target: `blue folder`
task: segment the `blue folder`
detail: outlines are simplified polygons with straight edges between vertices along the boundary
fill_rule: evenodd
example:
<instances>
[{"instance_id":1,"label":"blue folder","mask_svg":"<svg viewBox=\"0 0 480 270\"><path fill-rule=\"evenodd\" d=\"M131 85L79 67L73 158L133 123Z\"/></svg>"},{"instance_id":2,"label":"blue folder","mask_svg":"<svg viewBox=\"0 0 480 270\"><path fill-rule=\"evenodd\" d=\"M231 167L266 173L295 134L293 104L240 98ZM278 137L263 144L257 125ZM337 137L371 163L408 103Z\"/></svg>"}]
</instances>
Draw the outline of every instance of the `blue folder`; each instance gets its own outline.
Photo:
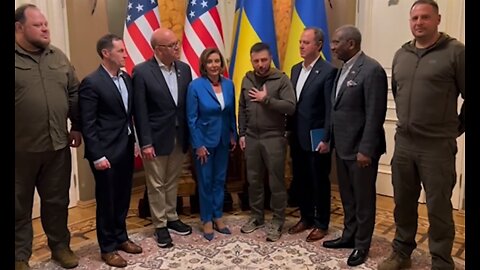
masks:
<instances>
[{"instance_id":1,"label":"blue folder","mask_svg":"<svg viewBox=\"0 0 480 270\"><path fill-rule=\"evenodd\" d=\"M316 128L318 129L314 129L310 130L311 147L311 151L314 152L315 152L318 145L324 138L325 136L325 129L323 128Z\"/></svg>"}]
</instances>

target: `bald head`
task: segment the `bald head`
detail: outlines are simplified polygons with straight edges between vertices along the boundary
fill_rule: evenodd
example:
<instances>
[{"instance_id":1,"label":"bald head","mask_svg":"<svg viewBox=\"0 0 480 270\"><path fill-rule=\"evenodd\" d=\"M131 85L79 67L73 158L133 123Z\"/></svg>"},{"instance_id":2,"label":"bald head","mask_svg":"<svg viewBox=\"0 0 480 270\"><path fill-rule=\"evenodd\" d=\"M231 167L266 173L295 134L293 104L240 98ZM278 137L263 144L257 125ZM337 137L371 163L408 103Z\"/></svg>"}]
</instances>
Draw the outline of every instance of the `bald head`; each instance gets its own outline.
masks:
<instances>
[{"instance_id":1,"label":"bald head","mask_svg":"<svg viewBox=\"0 0 480 270\"><path fill-rule=\"evenodd\" d=\"M170 66L175 60L179 59L180 55L180 46L179 41L177 37L174 32L167 28L157 28L153 33L150 40L152 48L157 58L165 65Z\"/></svg>"},{"instance_id":2,"label":"bald head","mask_svg":"<svg viewBox=\"0 0 480 270\"><path fill-rule=\"evenodd\" d=\"M155 49L156 46L164 44L170 44L169 40L175 40L177 39L175 33L171 30L167 28L158 28L152 34L150 42L153 49Z\"/></svg>"}]
</instances>

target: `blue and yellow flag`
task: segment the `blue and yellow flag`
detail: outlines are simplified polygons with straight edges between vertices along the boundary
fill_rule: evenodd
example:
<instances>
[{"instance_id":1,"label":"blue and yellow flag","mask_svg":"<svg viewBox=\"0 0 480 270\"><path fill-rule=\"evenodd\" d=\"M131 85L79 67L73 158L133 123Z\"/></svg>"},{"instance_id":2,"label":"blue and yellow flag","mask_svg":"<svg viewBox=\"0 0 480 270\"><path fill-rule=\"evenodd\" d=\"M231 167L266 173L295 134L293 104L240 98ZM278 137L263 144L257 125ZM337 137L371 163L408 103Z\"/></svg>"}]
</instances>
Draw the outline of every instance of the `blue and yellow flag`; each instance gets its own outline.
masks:
<instances>
[{"instance_id":1,"label":"blue and yellow flag","mask_svg":"<svg viewBox=\"0 0 480 270\"><path fill-rule=\"evenodd\" d=\"M329 62L331 59L330 43L329 39L327 17L326 15L325 4L323 0L296 0L292 15L292 19L287 44L286 52L282 69L286 74L290 74L292 66L303 60L300 56L299 49L299 39L305 27L318 27L322 29L324 33L324 41L321 56Z\"/></svg>"},{"instance_id":2,"label":"blue and yellow flag","mask_svg":"<svg viewBox=\"0 0 480 270\"><path fill-rule=\"evenodd\" d=\"M241 82L247 71L252 70L252 66L250 60L250 50L251 46L258 42L264 42L269 44L271 50L273 63L279 69L279 62L273 12L272 0L237 0L235 9L234 32L232 47L232 51L229 69L229 73L234 83L236 91L236 100L238 101L239 95L241 88Z\"/></svg>"}]
</instances>

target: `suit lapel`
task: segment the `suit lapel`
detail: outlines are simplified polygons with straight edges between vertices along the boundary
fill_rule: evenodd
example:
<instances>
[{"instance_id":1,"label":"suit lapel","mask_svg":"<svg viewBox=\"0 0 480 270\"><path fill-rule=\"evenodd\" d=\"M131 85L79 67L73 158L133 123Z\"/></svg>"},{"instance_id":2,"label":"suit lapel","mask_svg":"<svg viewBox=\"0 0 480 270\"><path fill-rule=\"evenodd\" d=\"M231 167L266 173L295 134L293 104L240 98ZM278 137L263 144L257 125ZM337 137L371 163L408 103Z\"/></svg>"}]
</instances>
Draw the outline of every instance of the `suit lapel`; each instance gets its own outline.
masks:
<instances>
[{"instance_id":1,"label":"suit lapel","mask_svg":"<svg viewBox=\"0 0 480 270\"><path fill-rule=\"evenodd\" d=\"M184 103L184 98L185 100L186 95L184 91L186 91L188 87L182 87L182 83L183 79L186 75L187 74L182 74L186 72L186 71L181 69L179 64L178 61L173 62L175 63L174 67L176 72L177 84L177 91L178 95L177 100L179 105Z\"/></svg>"},{"instance_id":2,"label":"suit lapel","mask_svg":"<svg viewBox=\"0 0 480 270\"><path fill-rule=\"evenodd\" d=\"M218 103L219 103L218 101L215 93L212 86L210 84L209 80L206 78L202 78L202 85L207 93L211 96L212 99ZM223 83L222 85L222 92L223 90Z\"/></svg>"},{"instance_id":3,"label":"suit lapel","mask_svg":"<svg viewBox=\"0 0 480 270\"><path fill-rule=\"evenodd\" d=\"M364 59L364 55L362 52L358 57L354 64L345 78L339 90L339 92L335 100L335 105L338 103L345 91L349 88L347 85L349 81L353 81L360 72L363 65ZM338 79L340 72L337 74L337 78L336 82L338 82ZM335 86L334 90L336 90L336 83Z\"/></svg>"},{"instance_id":4,"label":"suit lapel","mask_svg":"<svg viewBox=\"0 0 480 270\"><path fill-rule=\"evenodd\" d=\"M132 100L133 95L132 90L133 89L132 82L130 76L126 73L122 71L121 72L122 76L125 82L127 88L128 98L128 109L127 114L129 114L131 112L133 99Z\"/></svg>"},{"instance_id":5,"label":"suit lapel","mask_svg":"<svg viewBox=\"0 0 480 270\"><path fill-rule=\"evenodd\" d=\"M315 79L320 73L320 67L322 63L321 61L324 61L320 58L319 58L313 67L308 76L302 88L302 90L299 98L298 99L299 103L302 98L303 95L304 97L304 92L309 90L309 86Z\"/></svg>"},{"instance_id":6,"label":"suit lapel","mask_svg":"<svg viewBox=\"0 0 480 270\"><path fill-rule=\"evenodd\" d=\"M119 105L121 106L123 112L124 111L126 114L125 108L121 95L117 86L113 81L109 74L102 66L99 67L99 72L106 85L110 86L108 90L112 92ZM129 92L129 96L130 98L130 94Z\"/></svg>"},{"instance_id":7,"label":"suit lapel","mask_svg":"<svg viewBox=\"0 0 480 270\"><path fill-rule=\"evenodd\" d=\"M154 56L150 61L151 69L152 73L154 77L159 83L159 88L163 90L164 91L166 91L165 94L170 100L173 106L177 107L176 106L175 102L171 94L170 90L161 70L159 64L156 60ZM178 77L178 72L177 75Z\"/></svg>"},{"instance_id":8,"label":"suit lapel","mask_svg":"<svg viewBox=\"0 0 480 270\"><path fill-rule=\"evenodd\" d=\"M222 92L224 99L225 108L227 107L227 103L231 100L230 95L231 90L227 87L226 81L227 80L222 77L221 79L222 91Z\"/></svg>"},{"instance_id":9,"label":"suit lapel","mask_svg":"<svg viewBox=\"0 0 480 270\"><path fill-rule=\"evenodd\" d=\"M298 101L297 93L296 88L296 87L301 70L302 66L302 63L298 63L300 64L295 65L292 70L291 78L293 87L295 94L295 95Z\"/></svg>"}]
</instances>

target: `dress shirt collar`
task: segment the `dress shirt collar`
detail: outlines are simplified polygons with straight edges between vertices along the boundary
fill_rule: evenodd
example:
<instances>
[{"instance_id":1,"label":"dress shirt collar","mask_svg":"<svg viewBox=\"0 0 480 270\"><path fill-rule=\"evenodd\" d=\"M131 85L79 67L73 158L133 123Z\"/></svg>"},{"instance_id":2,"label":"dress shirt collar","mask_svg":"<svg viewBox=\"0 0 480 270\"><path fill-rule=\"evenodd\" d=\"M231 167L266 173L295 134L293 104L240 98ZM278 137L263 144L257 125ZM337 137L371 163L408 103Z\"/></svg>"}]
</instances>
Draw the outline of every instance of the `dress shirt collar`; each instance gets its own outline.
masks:
<instances>
[{"instance_id":1,"label":"dress shirt collar","mask_svg":"<svg viewBox=\"0 0 480 270\"><path fill-rule=\"evenodd\" d=\"M350 69L355 63L359 56L362 52L362 50L358 50L360 51L358 52L351 58L346 62L344 64L342 67L343 70L343 68L347 69Z\"/></svg>"},{"instance_id":2,"label":"dress shirt collar","mask_svg":"<svg viewBox=\"0 0 480 270\"><path fill-rule=\"evenodd\" d=\"M318 57L307 66L305 66L305 62L302 62L302 68L308 71L311 70L316 63L320 57L320 54Z\"/></svg>"},{"instance_id":3,"label":"dress shirt collar","mask_svg":"<svg viewBox=\"0 0 480 270\"><path fill-rule=\"evenodd\" d=\"M170 68L163 63L155 54L154 56L160 68L169 72L173 71L175 67L175 62L172 62L172 64Z\"/></svg>"}]
</instances>

